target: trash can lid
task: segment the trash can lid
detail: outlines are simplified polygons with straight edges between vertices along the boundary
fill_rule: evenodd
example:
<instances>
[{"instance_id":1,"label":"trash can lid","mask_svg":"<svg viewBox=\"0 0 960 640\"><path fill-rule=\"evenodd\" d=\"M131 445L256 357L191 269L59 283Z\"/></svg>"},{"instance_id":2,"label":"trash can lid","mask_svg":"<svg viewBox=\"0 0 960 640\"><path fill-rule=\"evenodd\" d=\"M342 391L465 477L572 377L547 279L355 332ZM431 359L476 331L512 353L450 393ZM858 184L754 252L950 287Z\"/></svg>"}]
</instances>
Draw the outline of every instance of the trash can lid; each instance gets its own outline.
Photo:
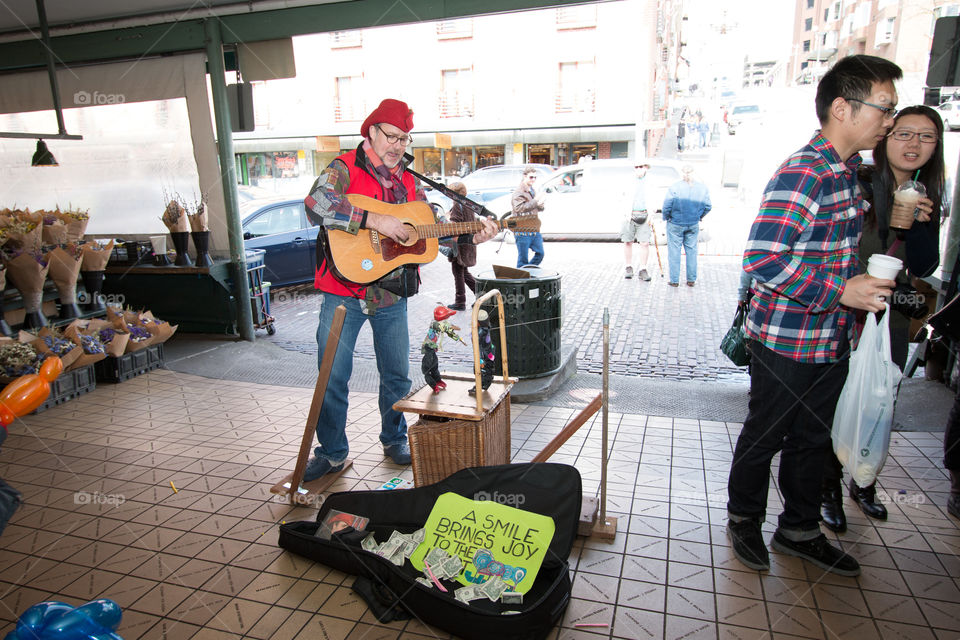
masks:
<instances>
[{"instance_id":1,"label":"trash can lid","mask_svg":"<svg viewBox=\"0 0 960 640\"><path fill-rule=\"evenodd\" d=\"M497 278L493 270L488 270L481 273L476 276L477 280L514 283L522 282L526 282L530 280L546 280L559 278L558 271L545 269L539 266L530 265L520 268L529 273L529 278Z\"/></svg>"}]
</instances>

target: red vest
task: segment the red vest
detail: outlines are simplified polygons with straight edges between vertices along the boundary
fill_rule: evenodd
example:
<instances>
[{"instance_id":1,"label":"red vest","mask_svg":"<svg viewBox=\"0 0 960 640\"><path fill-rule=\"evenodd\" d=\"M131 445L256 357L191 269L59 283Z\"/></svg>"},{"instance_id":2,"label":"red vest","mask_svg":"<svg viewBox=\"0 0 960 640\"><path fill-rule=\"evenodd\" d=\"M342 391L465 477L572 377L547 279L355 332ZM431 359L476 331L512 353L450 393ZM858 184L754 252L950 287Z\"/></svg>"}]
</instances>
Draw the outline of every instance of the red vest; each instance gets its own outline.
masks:
<instances>
[{"instance_id":1,"label":"red vest","mask_svg":"<svg viewBox=\"0 0 960 640\"><path fill-rule=\"evenodd\" d=\"M381 200L385 199L384 190L376 178L367 171L366 166L359 166L357 158L357 149L336 158L345 164L349 172L349 183L346 194L355 193L372 197ZM356 284L342 279L336 276L333 271L326 263L326 257L322 255L322 261L316 270L314 285L316 289L340 296L359 298L364 298L367 285ZM404 171L402 175L402 182L407 192L407 202L416 200L416 184L413 175L408 172Z\"/></svg>"}]
</instances>

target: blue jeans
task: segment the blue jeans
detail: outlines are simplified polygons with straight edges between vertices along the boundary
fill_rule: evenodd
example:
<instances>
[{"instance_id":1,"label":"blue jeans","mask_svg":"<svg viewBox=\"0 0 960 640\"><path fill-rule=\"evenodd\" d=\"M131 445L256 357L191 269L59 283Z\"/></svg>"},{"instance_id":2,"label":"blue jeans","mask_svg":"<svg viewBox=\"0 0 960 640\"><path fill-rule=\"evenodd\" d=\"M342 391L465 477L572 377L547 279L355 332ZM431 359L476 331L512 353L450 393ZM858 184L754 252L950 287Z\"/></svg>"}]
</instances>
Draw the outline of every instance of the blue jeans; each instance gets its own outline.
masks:
<instances>
[{"instance_id":1,"label":"blue jeans","mask_svg":"<svg viewBox=\"0 0 960 640\"><path fill-rule=\"evenodd\" d=\"M680 283L680 252L682 244L686 259L686 282L695 282L697 277L697 250L699 227L699 222L692 225L680 225L668 221L666 231L667 235L669 282L674 283Z\"/></svg>"},{"instance_id":2,"label":"blue jeans","mask_svg":"<svg viewBox=\"0 0 960 640\"><path fill-rule=\"evenodd\" d=\"M379 406L381 417L380 440L384 447L407 442L407 425L402 412L395 411L391 406L409 391L412 383L409 377L409 340L407 316L407 299L401 299L393 305L377 310L373 316L363 314L358 299L334 295L323 292L317 332L318 352L318 366L322 361L330 327L336 307L342 304L347 309L336 354L316 427L317 440L320 446L315 448L315 455L326 459L335 465L348 458L349 448L345 431L348 406L348 385L352 372L354 351L359 332L365 322L370 322L380 380L379 393Z\"/></svg>"},{"instance_id":3,"label":"blue jeans","mask_svg":"<svg viewBox=\"0 0 960 640\"><path fill-rule=\"evenodd\" d=\"M544 257L544 248L542 235L538 232L534 233L515 233L515 240L516 246L518 253L517 268L527 265L539 265L542 261ZM528 261L528 250L532 250L534 254L533 258Z\"/></svg>"}]
</instances>

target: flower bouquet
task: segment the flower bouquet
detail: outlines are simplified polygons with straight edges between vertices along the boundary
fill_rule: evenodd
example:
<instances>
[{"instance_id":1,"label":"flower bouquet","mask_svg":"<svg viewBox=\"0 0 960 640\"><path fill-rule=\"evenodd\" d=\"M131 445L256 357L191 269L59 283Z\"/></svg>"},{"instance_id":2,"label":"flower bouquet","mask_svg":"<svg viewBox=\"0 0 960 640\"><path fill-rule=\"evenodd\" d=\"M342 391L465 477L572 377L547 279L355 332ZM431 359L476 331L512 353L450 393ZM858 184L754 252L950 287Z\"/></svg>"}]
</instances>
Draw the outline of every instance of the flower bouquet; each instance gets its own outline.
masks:
<instances>
[{"instance_id":1,"label":"flower bouquet","mask_svg":"<svg viewBox=\"0 0 960 640\"><path fill-rule=\"evenodd\" d=\"M88 311L103 311L104 307L100 294L103 285L105 268L109 260L115 242L111 240L105 246L98 243L88 243L81 245L83 254L80 274L83 281L86 294L86 302L85 306Z\"/></svg>"},{"instance_id":2,"label":"flower bouquet","mask_svg":"<svg viewBox=\"0 0 960 640\"><path fill-rule=\"evenodd\" d=\"M9 251L4 246L3 258L9 280L20 292L23 302L25 313L23 327L28 328L46 326L47 322L42 310L43 287L49 268L48 257L37 249L17 249Z\"/></svg>"},{"instance_id":3,"label":"flower bouquet","mask_svg":"<svg viewBox=\"0 0 960 640\"><path fill-rule=\"evenodd\" d=\"M107 317L115 326L130 335L127 343L125 353L129 353L143 349L155 343L155 333L152 332L139 321L135 313L132 317L128 315L133 313L120 311L114 307L107 305ZM132 321L128 320L130 317Z\"/></svg>"},{"instance_id":4,"label":"flower bouquet","mask_svg":"<svg viewBox=\"0 0 960 640\"><path fill-rule=\"evenodd\" d=\"M207 210L205 201L202 198L194 214L189 214L191 233L196 251L196 265L207 267L214 265L209 253L209 234Z\"/></svg>"},{"instance_id":5,"label":"flower bouquet","mask_svg":"<svg viewBox=\"0 0 960 640\"><path fill-rule=\"evenodd\" d=\"M172 325L168 322L156 318L150 310L139 314L139 323L143 325L147 330L155 336L154 344L166 342L176 331L179 325ZM129 317L126 315L133 312L125 312L125 317Z\"/></svg>"},{"instance_id":6,"label":"flower bouquet","mask_svg":"<svg viewBox=\"0 0 960 640\"><path fill-rule=\"evenodd\" d=\"M66 242L79 243L82 241L89 219L89 212L71 208L62 212L59 208L53 214L63 222L67 228Z\"/></svg>"},{"instance_id":7,"label":"flower bouquet","mask_svg":"<svg viewBox=\"0 0 960 640\"><path fill-rule=\"evenodd\" d=\"M34 374L38 372L44 358L29 344L17 341L10 341L0 344L0 382L6 383L23 375Z\"/></svg>"},{"instance_id":8,"label":"flower bouquet","mask_svg":"<svg viewBox=\"0 0 960 640\"><path fill-rule=\"evenodd\" d=\"M54 355L60 358L63 364L64 370L70 369L83 354L82 348L67 337L57 329L52 329L48 327L42 327L36 334L20 331L20 342L28 342L37 352L46 356Z\"/></svg>"},{"instance_id":9,"label":"flower bouquet","mask_svg":"<svg viewBox=\"0 0 960 640\"><path fill-rule=\"evenodd\" d=\"M182 266L192 266L193 263L187 252L188 240L190 229L186 208L176 198L170 200L161 219L167 227L170 233L176 253L175 265Z\"/></svg>"},{"instance_id":10,"label":"flower bouquet","mask_svg":"<svg viewBox=\"0 0 960 640\"><path fill-rule=\"evenodd\" d=\"M42 217L28 211L7 209L2 213L4 234L6 238L5 247L30 251L39 251L42 244Z\"/></svg>"},{"instance_id":11,"label":"flower bouquet","mask_svg":"<svg viewBox=\"0 0 960 640\"><path fill-rule=\"evenodd\" d=\"M61 308L60 319L69 319L78 317L80 312L77 306L76 293L77 278L81 268L83 256L83 249L75 244L72 243L56 247L47 254L49 266L49 275L58 289ZM64 363L65 368L68 363Z\"/></svg>"},{"instance_id":12,"label":"flower bouquet","mask_svg":"<svg viewBox=\"0 0 960 640\"><path fill-rule=\"evenodd\" d=\"M63 335L80 348L81 354L73 364L72 368L79 368L99 361L107 357L106 347L100 337L100 330L90 327L90 323L80 320L76 320L64 329Z\"/></svg>"},{"instance_id":13,"label":"flower bouquet","mask_svg":"<svg viewBox=\"0 0 960 640\"><path fill-rule=\"evenodd\" d=\"M67 243L68 229L67 225L57 216L57 212L41 211L36 212L42 216L43 223L41 235L42 244L47 245L61 245Z\"/></svg>"},{"instance_id":14,"label":"flower bouquet","mask_svg":"<svg viewBox=\"0 0 960 640\"><path fill-rule=\"evenodd\" d=\"M119 357L125 353L130 336L127 332L118 329L113 321L101 319L92 319L88 320L76 320L68 329L71 334L75 331L78 335L95 336L106 356Z\"/></svg>"}]
</instances>

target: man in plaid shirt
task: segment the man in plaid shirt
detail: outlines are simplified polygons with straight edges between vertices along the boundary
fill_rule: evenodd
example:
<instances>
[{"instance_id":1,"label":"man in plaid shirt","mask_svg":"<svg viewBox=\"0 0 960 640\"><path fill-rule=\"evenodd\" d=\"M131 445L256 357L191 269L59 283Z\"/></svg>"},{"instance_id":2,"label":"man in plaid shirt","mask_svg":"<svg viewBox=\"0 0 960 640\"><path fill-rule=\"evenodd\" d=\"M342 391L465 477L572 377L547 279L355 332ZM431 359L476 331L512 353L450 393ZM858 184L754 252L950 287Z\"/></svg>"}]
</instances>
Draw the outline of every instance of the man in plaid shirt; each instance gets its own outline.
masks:
<instances>
[{"instance_id":1,"label":"man in plaid shirt","mask_svg":"<svg viewBox=\"0 0 960 640\"><path fill-rule=\"evenodd\" d=\"M735 556L750 569L769 570L769 555L761 533L767 501L771 459L782 450L778 482L785 506L770 545L774 550L806 559L822 569L847 576L860 575L858 561L829 544L819 528L820 491L825 457L830 446L833 414L847 374L855 310L882 311L881 296L890 296L895 282L858 274L857 257L864 203L857 186L857 169L861 162L859 151L873 148L892 127L897 97L893 82L903 77L898 65L874 56L856 55L841 59L819 82L816 98L817 114L822 127L806 146L787 158L768 183L744 253L743 267L756 281L746 327L752 366L748 414L736 446L728 483L728 532Z\"/></svg>"}]
</instances>

